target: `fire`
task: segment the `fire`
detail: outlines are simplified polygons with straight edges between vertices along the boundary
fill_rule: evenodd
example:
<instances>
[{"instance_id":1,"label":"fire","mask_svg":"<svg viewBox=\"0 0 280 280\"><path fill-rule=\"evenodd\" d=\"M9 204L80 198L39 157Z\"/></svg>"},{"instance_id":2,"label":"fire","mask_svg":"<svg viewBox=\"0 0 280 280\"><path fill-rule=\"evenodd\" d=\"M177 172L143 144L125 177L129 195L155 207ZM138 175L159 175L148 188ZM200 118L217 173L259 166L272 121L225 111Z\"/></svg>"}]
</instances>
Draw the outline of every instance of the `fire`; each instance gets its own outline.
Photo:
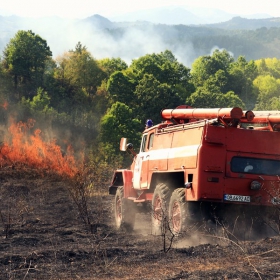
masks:
<instances>
[{"instance_id":1,"label":"fire","mask_svg":"<svg viewBox=\"0 0 280 280\"><path fill-rule=\"evenodd\" d=\"M9 136L5 136L4 142L1 147L0 158L0 162L1 166L9 164L22 164L34 168L47 170L56 172L60 175L67 175L71 177L75 176L79 169L74 156L74 152L70 145L68 147L66 153L63 153L60 146L56 144L55 140L46 143L42 138L40 129L35 129L33 133L31 133L31 129L34 125L35 121L30 119L27 123L21 122L17 123L13 122L9 128Z\"/></svg>"},{"instance_id":2,"label":"fire","mask_svg":"<svg viewBox=\"0 0 280 280\"><path fill-rule=\"evenodd\" d=\"M6 111L8 107L8 102L7 101L3 101L5 102L1 105Z\"/></svg>"}]
</instances>

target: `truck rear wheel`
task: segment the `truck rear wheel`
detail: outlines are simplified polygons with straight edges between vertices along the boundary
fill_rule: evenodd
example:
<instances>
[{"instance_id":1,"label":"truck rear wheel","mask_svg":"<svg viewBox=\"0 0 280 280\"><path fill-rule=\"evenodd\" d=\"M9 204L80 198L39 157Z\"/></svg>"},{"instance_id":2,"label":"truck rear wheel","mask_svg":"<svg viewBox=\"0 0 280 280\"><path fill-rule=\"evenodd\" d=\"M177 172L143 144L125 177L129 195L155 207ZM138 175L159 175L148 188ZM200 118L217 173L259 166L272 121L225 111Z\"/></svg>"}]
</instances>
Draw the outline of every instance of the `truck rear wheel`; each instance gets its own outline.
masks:
<instances>
[{"instance_id":1,"label":"truck rear wheel","mask_svg":"<svg viewBox=\"0 0 280 280\"><path fill-rule=\"evenodd\" d=\"M170 199L171 193L170 189L163 183L161 183L156 186L153 197L152 204L152 234L157 235L162 235L165 230L164 226L167 225L164 223L168 222L168 204Z\"/></svg>"},{"instance_id":2,"label":"truck rear wheel","mask_svg":"<svg viewBox=\"0 0 280 280\"><path fill-rule=\"evenodd\" d=\"M136 212L136 206L134 202L125 198L124 197L124 192L123 187L118 187L117 191L116 191L114 208L115 216L115 222L117 229L120 229L133 230Z\"/></svg>"},{"instance_id":3,"label":"truck rear wheel","mask_svg":"<svg viewBox=\"0 0 280 280\"><path fill-rule=\"evenodd\" d=\"M192 229L198 225L202 222L202 217L201 212L199 208L199 204L196 202L192 202L186 201L185 196L185 188L179 188L174 191L170 199L169 209L170 225L172 230L174 234L179 234L185 232L188 228Z\"/></svg>"}]
</instances>

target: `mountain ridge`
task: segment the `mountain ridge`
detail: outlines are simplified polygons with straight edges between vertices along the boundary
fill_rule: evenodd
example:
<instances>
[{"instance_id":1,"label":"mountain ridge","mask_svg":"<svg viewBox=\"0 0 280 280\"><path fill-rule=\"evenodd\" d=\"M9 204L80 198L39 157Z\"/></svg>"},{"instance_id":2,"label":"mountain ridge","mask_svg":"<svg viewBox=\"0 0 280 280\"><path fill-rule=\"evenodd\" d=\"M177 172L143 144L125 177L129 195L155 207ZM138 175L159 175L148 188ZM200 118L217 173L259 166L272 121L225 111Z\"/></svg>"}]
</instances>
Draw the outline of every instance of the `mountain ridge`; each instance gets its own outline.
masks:
<instances>
[{"instance_id":1,"label":"mountain ridge","mask_svg":"<svg viewBox=\"0 0 280 280\"><path fill-rule=\"evenodd\" d=\"M280 17L274 17L259 19L250 19L244 18L237 16L229 20L224 22L211 24L189 24L189 26L204 26L214 28L226 29L233 30L231 29L242 30L253 30L264 27L268 28L275 27L280 27ZM86 18L79 21L86 22L90 23L95 24L100 28L108 28L128 27L133 24L133 25L143 23L154 25L155 23L144 20L140 20L133 22L115 22L109 19L98 14L96 14ZM181 24L164 24L167 25L187 25L185 24ZM158 23L161 24L163 23Z\"/></svg>"},{"instance_id":2,"label":"mountain ridge","mask_svg":"<svg viewBox=\"0 0 280 280\"><path fill-rule=\"evenodd\" d=\"M55 57L75 48L78 42L79 42L89 50L95 58L99 59L107 57L119 57L129 64L134 59L149 53L158 53L168 49L184 64L190 66L197 57L211 54L214 49L225 49L232 53L235 58L242 55L249 59L258 59L264 57L273 57L280 58L280 51L278 47L280 40L280 18L254 19L245 19L241 17L235 17L228 21L214 24L185 25L181 24L174 25L162 24L155 24L148 21L122 22L114 22L109 19L98 14L86 18L72 20L55 17L40 18L38 19L32 18L10 17L0 16L0 53L4 50L5 46L9 43L10 39L14 37L18 30L31 30L46 40Z\"/></svg>"},{"instance_id":3,"label":"mountain ridge","mask_svg":"<svg viewBox=\"0 0 280 280\"><path fill-rule=\"evenodd\" d=\"M212 24L227 21L234 17L239 16L250 19L253 18L259 19L260 18L267 18L272 17L268 14L255 14L245 15L233 13L229 13L219 9L211 8L195 7L172 5L174 6L169 6L161 7L150 9L137 11L126 13L116 16L108 17L110 20L119 22L120 21L134 21L141 20L148 21L153 23L166 24L182 24L186 25L193 24Z\"/></svg>"}]
</instances>

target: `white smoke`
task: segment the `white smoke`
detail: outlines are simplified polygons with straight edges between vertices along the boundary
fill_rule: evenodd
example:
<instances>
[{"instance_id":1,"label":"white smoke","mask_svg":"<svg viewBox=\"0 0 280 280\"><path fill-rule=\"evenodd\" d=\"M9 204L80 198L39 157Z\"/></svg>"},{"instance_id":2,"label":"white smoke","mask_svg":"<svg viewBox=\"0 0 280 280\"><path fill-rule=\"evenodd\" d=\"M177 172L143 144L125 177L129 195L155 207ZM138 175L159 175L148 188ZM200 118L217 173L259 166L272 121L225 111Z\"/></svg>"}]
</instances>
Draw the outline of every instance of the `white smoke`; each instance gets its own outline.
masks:
<instances>
[{"instance_id":1,"label":"white smoke","mask_svg":"<svg viewBox=\"0 0 280 280\"><path fill-rule=\"evenodd\" d=\"M170 35L170 40L165 36L157 32L153 25L145 24L145 28L139 28L139 26L135 25L125 29L103 30L93 27L92 23L85 23L81 21L69 21L53 18L35 19L18 23L17 29L10 33L10 37L6 37L4 43L7 44L11 38L13 38L18 30L31 30L46 40L53 54L53 59L59 55L63 55L64 51L74 50L78 42L85 46L92 56L97 59L108 58L114 58L119 57L125 61L128 65L135 59L148 54L164 52L166 50L170 50L181 64L182 63L186 66L190 67L192 63L197 56L191 42L176 44L172 40L176 34L169 29L168 38ZM1 46L3 52L3 41Z\"/></svg>"},{"instance_id":2,"label":"white smoke","mask_svg":"<svg viewBox=\"0 0 280 280\"><path fill-rule=\"evenodd\" d=\"M209 55L212 56L215 50L217 50L221 52L224 50L226 50L233 58L234 56L235 55L231 52L223 48L217 47L219 46L215 46L211 48Z\"/></svg>"}]
</instances>

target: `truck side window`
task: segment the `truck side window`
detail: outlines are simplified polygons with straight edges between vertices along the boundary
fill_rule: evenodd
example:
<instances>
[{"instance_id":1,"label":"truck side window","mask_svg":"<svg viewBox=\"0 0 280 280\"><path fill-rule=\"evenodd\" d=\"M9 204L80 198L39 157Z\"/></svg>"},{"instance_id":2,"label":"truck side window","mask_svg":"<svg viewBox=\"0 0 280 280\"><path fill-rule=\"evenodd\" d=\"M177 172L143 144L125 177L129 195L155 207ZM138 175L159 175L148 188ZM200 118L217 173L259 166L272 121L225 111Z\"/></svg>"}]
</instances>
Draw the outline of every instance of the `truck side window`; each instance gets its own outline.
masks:
<instances>
[{"instance_id":1,"label":"truck side window","mask_svg":"<svg viewBox=\"0 0 280 280\"><path fill-rule=\"evenodd\" d=\"M153 147L154 133L152 133L151 135L150 133L148 148L149 149Z\"/></svg>"},{"instance_id":2,"label":"truck side window","mask_svg":"<svg viewBox=\"0 0 280 280\"><path fill-rule=\"evenodd\" d=\"M278 160L264 159L260 158L238 157L233 157L231 161L231 170L232 172L243 173L258 174L262 174L272 176L280 175L280 161Z\"/></svg>"},{"instance_id":3,"label":"truck side window","mask_svg":"<svg viewBox=\"0 0 280 280\"><path fill-rule=\"evenodd\" d=\"M147 133L145 136L144 134L142 140L141 145L140 152L144 152L145 150L147 138Z\"/></svg>"}]
</instances>

